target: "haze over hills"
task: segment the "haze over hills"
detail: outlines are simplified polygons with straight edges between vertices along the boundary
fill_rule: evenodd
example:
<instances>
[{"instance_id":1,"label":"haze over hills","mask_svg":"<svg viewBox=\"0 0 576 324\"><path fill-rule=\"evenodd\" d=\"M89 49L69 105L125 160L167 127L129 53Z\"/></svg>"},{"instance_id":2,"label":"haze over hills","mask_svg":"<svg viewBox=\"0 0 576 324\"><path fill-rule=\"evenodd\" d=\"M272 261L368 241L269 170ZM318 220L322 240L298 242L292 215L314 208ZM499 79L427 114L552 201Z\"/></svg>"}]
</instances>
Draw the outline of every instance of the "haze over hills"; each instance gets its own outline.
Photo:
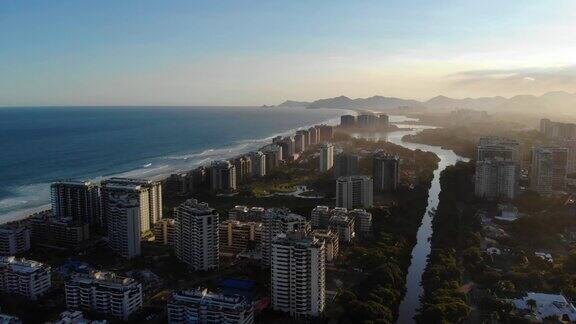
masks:
<instances>
[{"instance_id":1,"label":"haze over hills","mask_svg":"<svg viewBox=\"0 0 576 324\"><path fill-rule=\"evenodd\" d=\"M493 112L554 113L572 113L576 112L576 93L570 93L562 91L555 91L553 92L548 92L540 96L528 95L519 95L509 98L499 96L491 97L470 98L456 99L440 95L426 101L422 101L392 97L376 96L365 98L358 98L354 99L344 96L317 100L310 103L305 102L289 100L276 107L293 107L297 106L311 108L363 109L384 110L394 109L400 107L407 107L439 110L444 109L452 110L457 109L470 109L485 110Z\"/></svg>"}]
</instances>

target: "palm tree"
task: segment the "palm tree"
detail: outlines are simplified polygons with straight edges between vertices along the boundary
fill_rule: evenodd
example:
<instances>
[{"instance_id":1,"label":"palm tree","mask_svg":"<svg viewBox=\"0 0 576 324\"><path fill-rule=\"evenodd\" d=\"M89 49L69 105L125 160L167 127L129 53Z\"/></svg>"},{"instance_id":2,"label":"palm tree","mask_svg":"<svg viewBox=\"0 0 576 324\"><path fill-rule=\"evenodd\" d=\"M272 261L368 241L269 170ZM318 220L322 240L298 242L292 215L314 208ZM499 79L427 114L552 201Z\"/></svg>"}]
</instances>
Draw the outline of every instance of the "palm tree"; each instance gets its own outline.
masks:
<instances>
[{"instance_id":1,"label":"palm tree","mask_svg":"<svg viewBox=\"0 0 576 324\"><path fill-rule=\"evenodd\" d=\"M530 308L532 312L533 314L535 310L537 306L537 305L536 301L533 299L528 299L526 302L526 303Z\"/></svg>"}]
</instances>

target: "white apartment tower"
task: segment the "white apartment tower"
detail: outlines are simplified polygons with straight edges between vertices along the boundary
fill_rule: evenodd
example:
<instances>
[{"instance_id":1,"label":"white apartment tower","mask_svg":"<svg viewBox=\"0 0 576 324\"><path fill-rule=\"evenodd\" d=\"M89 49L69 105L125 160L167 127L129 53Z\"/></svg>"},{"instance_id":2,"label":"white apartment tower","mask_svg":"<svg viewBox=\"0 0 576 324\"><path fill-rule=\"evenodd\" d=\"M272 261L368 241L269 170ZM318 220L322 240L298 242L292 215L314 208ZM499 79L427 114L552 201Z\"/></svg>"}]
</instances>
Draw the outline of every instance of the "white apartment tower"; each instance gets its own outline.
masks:
<instances>
[{"instance_id":1,"label":"white apartment tower","mask_svg":"<svg viewBox=\"0 0 576 324\"><path fill-rule=\"evenodd\" d=\"M254 309L250 301L239 295L227 295L211 293L206 290L199 290L182 291L174 292L168 302L168 323L217 323L240 324L250 324L254 323Z\"/></svg>"},{"instance_id":2,"label":"white apartment tower","mask_svg":"<svg viewBox=\"0 0 576 324\"><path fill-rule=\"evenodd\" d=\"M266 175L266 156L260 151L254 151L256 152L251 152L249 155L251 160L252 172L252 176L255 177L262 177Z\"/></svg>"},{"instance_id":3,"label":"white apartment tower","mask_svg":"<svg viewBox=\"0 0 576 324\"><path fill-rule=\"evenodd\" d=\"M309 226L304 217L293 213L286 209L267 209L262 220L263 225L262 230L262 261L264 266L270 266L272 242L276 236L297 230L307 230Z\"/></svg>"},{"instance_id":4,"label":"white apartment tower","mask_svg":"<svg viewBox=\"0 0 576 324\"><path fill-rule=\"evenodd\" d=\"M329 143L325 143L327 144L322 144L320 150L320 172L326 172L332 169L333 168L334 160L334 145Z\"/></svg>"},{"instance_id":5,"label":"white apartment tower","mask_svg":"<svg viewBox=\"0 0 576 324\"><path fill-rule=\"evenodd\" d=\"M352 176L348 177L341 177L337 179L336 186L336 206L349 209L364 208L369 208L373 206L373 182L371 177L365 176Z\"/></svg>"},{"instance_id":6,"label":"white apartment tower","mask_svg":"<svg viewBox=\"0 0 576 324\"><path fill-rule=\"evenodd\" d=\"M273 310L289 313L293 317L301 318L316 317L322 314L325 306L325 249L324 242L303 231L295 231L279 235L273 240L271 258L271 294Z\"/></svg>"},{"instance_id":7,"label":"white apartment tower","mask_svg":"<svg viewBox=\"0 0 576 324\"><path fill-rule=\"evenodd\" d=\"M89 274L75 274L65 285L66 304L68 309L73 310L90 310L102 314L110 316L127 321L130 315L139 310L142 306L142 288L141 284L131 278L120 277L111 272L103 272L97 271Z\"/></svg>"},{"instance_id":8,"label":"white apartment tower","mask_svg":"<svg viewBox=\"0 0 576 324\"><path fill-rule=\"evenodd\" d=\"M234 165L227 161L214 161L211 166L211 189L215 191L229 191L237 189L237 179L236 172L239 172Z\"/></svg>"},{"instance_id":9,"label":"white apartment tower","mask_svg":"<svg viewBox=\"0 0 576 324\"><path fill-rule=\"evenodd\" d=\"M214 209L209 207L207 203L201 203L194 199L189 199L175 209L174 240L176 257L182 262L188 265L192 270L199 271L207 271L217 269L219 265L219 215Z\"/></svg>"},{"instance_id":10,"label":"white apartment tower","mask_svg":"<svg viewBox=\"0 0 576 324\"><path fill-rule=\"evenodd\" d=\"M43 295L51 288L51 268L39 262L23 259L17 259L14 257L0 257L0 291L10 294L15 294L23 296L29 299L34 300Z\"/></svg>"}]
</instances>

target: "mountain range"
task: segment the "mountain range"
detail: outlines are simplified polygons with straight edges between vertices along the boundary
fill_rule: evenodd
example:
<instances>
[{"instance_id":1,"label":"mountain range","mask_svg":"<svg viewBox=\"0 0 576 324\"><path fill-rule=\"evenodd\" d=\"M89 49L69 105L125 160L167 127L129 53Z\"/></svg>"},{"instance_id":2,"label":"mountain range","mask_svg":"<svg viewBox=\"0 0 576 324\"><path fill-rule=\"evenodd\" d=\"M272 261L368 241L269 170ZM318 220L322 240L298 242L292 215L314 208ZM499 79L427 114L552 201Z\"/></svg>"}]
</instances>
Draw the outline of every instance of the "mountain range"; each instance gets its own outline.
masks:
<instances>
[{"instance_id":1,"label":"mountain range","mask_svg":"<svg viewBox=\"0 0 576 324\"><path fill-rule=\"evenodd\" d=\"M519 95L508 98L502 96L458 99L441 96L434 97L426 101L422 101L392 97L376 96L365 98L352 99L348 97L344 96L317 100L312 102L295 101L289 100L276 107L336 108L341 109L375 110L379 110L383 111L403 107L440 110L469 109L484 110L492 112L557 113L569 113L574 114L576 111L576 93L572 93L561 91L555 91L546 93L540 96L528 95Z\"/></svg>"}]
</instances>

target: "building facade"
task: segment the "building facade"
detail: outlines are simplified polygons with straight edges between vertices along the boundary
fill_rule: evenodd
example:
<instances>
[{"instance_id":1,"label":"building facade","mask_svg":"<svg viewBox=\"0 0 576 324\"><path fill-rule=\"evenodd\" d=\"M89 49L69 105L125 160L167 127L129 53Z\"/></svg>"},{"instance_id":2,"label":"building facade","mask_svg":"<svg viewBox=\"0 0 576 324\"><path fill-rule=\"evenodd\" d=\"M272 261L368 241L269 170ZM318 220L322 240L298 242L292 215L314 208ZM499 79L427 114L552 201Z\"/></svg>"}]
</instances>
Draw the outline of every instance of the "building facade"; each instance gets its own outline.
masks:
<instances>
[{"instance_id":1,"label":"building facade","mask_svg":"<svg viewBox=\"0 0 576 324\"><path fill-rule=\"evenodd\" d=\"M72 218L76 224L90 224L95 226L99 226L101 222L101 212L100 189L92 183L88 181L59 181L51 184L51 205L53 215L58 218Z\"/></svg>"},{"instance_id":2,"label":"building facade","mask_svg":"<svg viewBox=\"0 0 576 324\"><path fill-rule=\"evenodd\" d=\"M319 158L320 167L319 165L320 172L327 172L333 168L334 160L334 145L333 145L329 143L324 143L326 144L321 145L320 152L320 160Z\"/></svg>"},{"instance_id":3,"label":"building facade","mask_svg":"<svg viewBox=\"0 0 576 324\"><path fill-rule=\"evenodd\" d=\"M171 296L168 302L168 323L210 323L249 324L254 323L254 309L250 302L243 297L238 295L228 295L212 293L205 289L199 290L182 291L174 292Z\"/></svg>"},{"instance_id":4,"label":"building facade","mask_svg":"<svg viewBox=\"0 0 576 324\"><path fill-rule=\"evenodd\" d=\"M165 218L155 224L154 229L155 242L161 244L174 246L174 223L175 223L174 219L169 218Z\"/></svg>"},{"instance_id":5,"label":"building facade","mask_svg":"<svg viewBox=\"0 0 576 324\"><path fill-rule=\"evenodd\" d=\"M29 227L25 226L26 225L19 223L14 224L6 224L0 227L0 256L14 256L25 252L29 250L31 245L31 235Z\"/></svg>"},{"instance_id":6,"label":"building facade","mask_svg":"<svg viewBox=\"0 0 576 324\"><path fill-rule=\"evenodd\" d=\"M141 309L143 300L142 295L142 285L133 279L117 276L111 272L94 271L89 274L75 274L65 285L66 304L68 309L73 310L88 310L127 321L131 315Z\"/></svg>"},{"instance_id":7,"label":"building facade","mask_svg":"<svg viewBox=\"0 0 576 324\"><path fill-rule=\"evenodd\" d=\"M262 177L266 175L266 158L264 154L260 151L255 151L257 152L251 152L249 155L251 159L252 167L252 176L255 177Z\"/></svg>"},{"instance_id":8,"label":"building facade","mask_svg":"<svg viewBox=\"0 0 576 324\"><path fill-rule=\"evenodd\" d=\"M219 265L219 215L214 209L209 207L206 203L201 203L194 199L189 199L175 209L174 215L175 223L174 239L175 249L175 253L178 260L188 265L192 270L199 271L207 271L217 269Z\"/></svg>"},{"instance_id":9,"label":"building facade","mask_svg":"<svg viewBox=\"0 0 576 324\"><path fill-rule=\"evenodd\" d=\"M324 242L303 231L295 231L279 235L273 240L271 258L271 288L272 306L274 310L287 313L296 318L320 317L325 308L325 249Z\"/></svg>"},{"instance_id":10,"label":"building facade","mask_svg":"<svg viewBox=\"0 0 576 324\"><path fill-rule=\"evenodd\" d=\"M211 179L211 189L214 191L231 191L236 190L237 186L237 175L236 177L237 170L234 165L227 161L214 161L211 165L211 171L210 169Z\"/></svg>"},{"instance_id":11,"label":"building facade","mask_svg":"<svg viewBox=\"0 0 576 324\"><path fill-rule=\"evenodd\" d=\"M51 287L51 270L50 266L35 261L23 259L19 259L13 257L0 257L0 291L9 294L13 294L20 295L31 300L35 300L46 293Z\"/></svg>"},{"instance_id":12,"label":"building facade","mask_svg":"<svg viewBox=\"0 0 576 324\"><path fill-rule=\"evenodd\" d=\"M264 266L269 266L271 261L271 257L272 241L277 235L286 233L297 230L306 230L309 224L306 221L304 217L293 213L286 209L267 209L262 220L263 227L262 228L261 244L262 254L262 262Z\"/></svg>"},{"instance_id":13,"label":"building facade","mask_svg":"<svg viewBox=\"0 0 576 324\"><path fill-rule=\"evenodd\" d=\"M336 180L336 206L349 209L364 208L369 208L373 206L373 183L372 178L365 176L352 176L348 177L341 177Z\"/></svg>"},{"instance_id":14,"label":"building facade","mask_svg":"<svg viewBox=\"0 0 576 324\"><path fill-rule=\"evenodd\" d=\"M336 155L334 163L334 174L335 178L346 176L353 176L359 174L359 163L360 157L356 154L345 153L341 153Z\"/></svg>"},{"instance_id":15,"label":"building facade","mask_svg":"<svg viewBox=\"0 0 576 324\"><path fill-rule=\"evenodd\" d=\"M397 190L400 182L400 158L397 156L389 154L375 154L373 157L373 176L375 188L377 191L386 192L392 192Z\"/></svg>"},{"instance_id":16,"label":"building facade","mask_svg":"<svg viewBox=\"0 0 576 324\"><path fill-rule=\"evenodd\" d=\"M261 243L262 227L262 223L258 222L243 222L235 220L227 220L219 224L219 237L220 243L219 245L220 253L225 254L237 254L246 250L252 247L253 248Z\"/></svg>"}]
</instances>

